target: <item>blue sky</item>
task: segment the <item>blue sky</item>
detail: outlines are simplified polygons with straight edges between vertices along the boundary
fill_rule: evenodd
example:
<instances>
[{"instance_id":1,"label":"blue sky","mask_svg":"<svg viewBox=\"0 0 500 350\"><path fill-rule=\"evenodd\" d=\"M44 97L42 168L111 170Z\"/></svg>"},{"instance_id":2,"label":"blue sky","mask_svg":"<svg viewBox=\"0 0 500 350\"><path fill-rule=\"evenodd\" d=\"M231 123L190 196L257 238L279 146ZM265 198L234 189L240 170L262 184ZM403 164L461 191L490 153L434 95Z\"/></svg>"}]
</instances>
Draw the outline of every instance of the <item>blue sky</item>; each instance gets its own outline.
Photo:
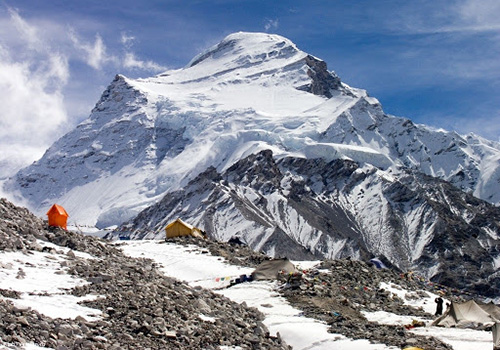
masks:
<instances>
[{"instance_id":1,"label":"blue sky","mask_svg":"<svg viewBox=\"0 0 500 350\"><path fill-rule=\"evenodd\" d=\"M153 1L13 0L0 0L0 107L0 169L0 178L38 158L52 142L87 117L103 91L117 73L132 77L148 77L164 70L183 67L197 54L233 32L244 31L276 33L289 38L302 50L322 59L349 85L367 90L370 95L379 99L387 113L409 118L416 122L465 134L472 132L496 141L500 141L500 0L419 0L411 1L379 0L238 1L228 0L198 1Z\"/></svg>"}]
</instances>

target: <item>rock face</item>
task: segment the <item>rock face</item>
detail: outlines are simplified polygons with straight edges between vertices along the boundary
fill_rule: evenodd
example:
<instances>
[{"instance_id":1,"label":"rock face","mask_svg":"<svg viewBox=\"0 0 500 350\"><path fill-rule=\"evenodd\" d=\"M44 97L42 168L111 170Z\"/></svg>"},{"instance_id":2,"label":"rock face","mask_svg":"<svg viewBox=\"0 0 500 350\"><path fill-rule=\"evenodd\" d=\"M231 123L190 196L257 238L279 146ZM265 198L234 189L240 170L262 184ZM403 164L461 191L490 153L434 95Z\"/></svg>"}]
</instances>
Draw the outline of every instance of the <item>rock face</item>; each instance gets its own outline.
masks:
<instances>
[{"instance_id":1,"label":"rock face","mask_svg":"<svg viewBox=\"0 0 500 350\"><path fill-rule=\"evenodd\" d=\"M18 208L3 199L0 202L0 255L6 252L21 251L27 254L34 251L41 251L44 241L72 249L67 253L68 259L64 264L69 274L82 278L90 283L73 289L69 292L76 296L92 294L99 295L99 299L84 302L85 305L102 311L102 317L96 321L89 321L81 317L74 319L52 319L29 308L18 308L2 297L19 298L21 294L5 289L0 289L0 344L20 344L30 342L47 347L61 349L122 349L126 348L157 349L161 348L176 349L217 349L220 345L265 349L288 349L279 337L271 337L262 322L263 316L258 311L233 302L226 298L203 289L193 289L183 283L166 277L160 273L154 263L147 259L134 259L124 256L120 250L99 239L48 227L43 221L35 217L25 209ZM72 252L83 252L93 255L94 259L80 258ZM204 320L201 315L212 318L213 322ZM48 253L57 251L52 248Z\"/></svg>"},{"instance_id":2,"label":"rock face","mask_svg":"<svg viewBox=\"0 0 500 350\"><path fill-rule=\"evenodd\" d=\"M133 220L119 228L113 235L135 239L164 237L164 226L178 217L204 229L214 238L225 241L236 235L253 248L275 256L287 256L292 259L335 258L350 257L365 260L374 256L383 256L404 271L415 270L433 281L493 297L500 291L500 279L495 261L499 241L495 233L500 231L500 209L463 192L446 182L420 173L408 171L396 180L387 177L374 167L361 167L355 162L343 160L325 161L320 159L286 158L276 161L268 150L238 162L221 174L212 168L199 176L182 190L168 194L157 204L143 211Z\"/></svg>"},{"instance_id":3,"label":"rock face","mask_svg":"<svg viewBox=\"0 0 500 350\"><path fill-rule=\"evenodd\" d=\"M326 63L310 55L306 56L305 61L310 70L308 70L308 74L311 78L312 82L306 85L298 87L299 90L303 90L312 93L316 95L323 96L329 98L333 97L332 91L341 91L343 90L340 78L333 73L328 71Z\"/></svg>"}]
</instances>

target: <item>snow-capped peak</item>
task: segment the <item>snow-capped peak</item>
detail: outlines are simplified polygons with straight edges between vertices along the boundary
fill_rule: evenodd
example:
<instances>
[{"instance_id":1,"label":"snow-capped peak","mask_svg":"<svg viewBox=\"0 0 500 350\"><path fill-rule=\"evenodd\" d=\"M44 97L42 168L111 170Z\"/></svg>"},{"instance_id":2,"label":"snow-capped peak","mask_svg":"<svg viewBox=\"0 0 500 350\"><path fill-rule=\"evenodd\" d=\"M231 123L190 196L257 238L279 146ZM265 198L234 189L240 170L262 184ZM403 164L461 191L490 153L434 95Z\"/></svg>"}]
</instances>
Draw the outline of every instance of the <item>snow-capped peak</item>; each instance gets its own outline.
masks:
<instances>
[{"instance_id":1,"label":"snow-capped peak","mask_svg":"<svg viewBox=\"0 0 500 350\"><path fill-rule=\"evenodd\" d=\"M229 35L217 44L193 58L187 66L189 68L199 64L207 65L215 60L221 63L224 68L241 68L248 64L257 64L276 59L300 59L308 55L298 49L294 43L284 37L277 35L261 33L257 33L238 32Z\"/></svg>"}]
</instances>

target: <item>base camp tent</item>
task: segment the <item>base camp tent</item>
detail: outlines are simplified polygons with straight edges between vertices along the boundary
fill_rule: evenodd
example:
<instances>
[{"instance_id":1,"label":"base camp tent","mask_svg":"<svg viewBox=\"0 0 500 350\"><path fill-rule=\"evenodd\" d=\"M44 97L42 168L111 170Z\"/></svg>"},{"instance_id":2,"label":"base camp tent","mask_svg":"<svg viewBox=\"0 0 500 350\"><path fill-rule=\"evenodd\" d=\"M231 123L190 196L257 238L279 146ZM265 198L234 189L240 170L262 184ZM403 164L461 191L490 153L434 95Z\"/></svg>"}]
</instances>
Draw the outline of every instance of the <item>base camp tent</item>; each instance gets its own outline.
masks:
<instances>
[{"instance_id":1,"label":"base camp tent","mask_svg":"<svg viewBox=\"0 0 500 350\"><path fill-rule=\"evenodd\" d=\"M387 267L381 260L377 258L374 258L369 261L373 264L373 265L379 269L387 269Z\"/></svg>"},{"instance_id":2,"label":"base camp tent","mask_svg":"<svg viewBox=\"0 0 500 350\"><path fill-rule=\"evenodd\" d=\"M446 310L444 314L432 323L433 326L468 328L475 328L483 326L491 326L496 322L500 322L500 307L499 307L492 303L486 304L478 303L473 300L462 303L458 303L452 302L451 306Z\"/></svg>"},{"instance_id":3,"label":"base camp tent","mask_svg":"<svg viewBox=\"0 0 500 350\"><path fill-rule=\"evenodd\" d=\"M492 326L493 340L493 350L499 350L500 348L500 323L498 322Z\"/></svg>"},{"instance_id":4,"label":"base camp tent","mask_svg":"<svg viewBox=\"0 0 500 350\"><path fill-rule=\"evenodd\" d=\"M47 213L49 226L57 226L62 228L67 229L67 219L69 216L66 211L63 207L57 204L54 204L49 210Z\"/></svg>"},{"instance_id":5,"label":"base camp tent","mask_svg":"<svg viewBox=\"0 0 500 350\"><path fill-rule=\"evenodd\" d=\"M475 302L474 300L470 300L463 303L457 303L453 302L443 315L437 319L431 324L434 326L452 327L463 328L479 328L492 327L493 339L493 350L500 350L500 307L492 303L485 304Z\"/></svg>"},{"instance_id":6,"label":"base camp tent","mask_svg":"<svg viewBox=\"0 0 500 350\"><path fill-rule=\"evenodd\" d=\"M287 259L271 259L263 262L253 271L251 276L253 280L276 280L280 274L287 274L285 275L296 273L297 271L296 267Z\"/></svg>"},{"instance_id":7,"label":"base camp tent","mask_svg":"<svg viewBox=\"0 0 500 350\"><path fill-rule=\"evenodd\" d=\"M186 223L179 218L178 219L168 224L165 229L166 233L166 238L171 238L181 236L193 236L201 238L204 238L203 231L198 228Z\"/></svg>"}]
</instances>

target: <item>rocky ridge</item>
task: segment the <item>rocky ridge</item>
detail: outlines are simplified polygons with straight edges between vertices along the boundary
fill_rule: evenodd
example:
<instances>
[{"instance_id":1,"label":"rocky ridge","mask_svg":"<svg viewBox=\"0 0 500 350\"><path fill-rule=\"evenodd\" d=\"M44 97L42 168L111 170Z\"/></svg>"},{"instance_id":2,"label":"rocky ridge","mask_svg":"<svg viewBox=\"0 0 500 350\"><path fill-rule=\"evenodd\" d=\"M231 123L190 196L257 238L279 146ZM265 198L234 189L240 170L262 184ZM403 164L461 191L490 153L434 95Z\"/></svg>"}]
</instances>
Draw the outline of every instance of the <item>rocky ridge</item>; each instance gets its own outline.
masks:
<instances>
[{"instance_id":1,"label":"rocky ridge","mask_svg":"<svg viewBox=\"0 0 500 350\"><path fill-rule=\"evenodd\" d=\"M495 262L499 240L495 232L500 232L500 209L457 189L448 182L409 170L397 179L391 178L374 167L364 166L349 160L325 160L288 157L276 160L271 151L266 150L242 159L222 173L211 167L179 191L171 192L155 205L146 209L111 235L136 239L162 238L165 225L179 217L202 228L215 240L227 241L233 236L237 236L252 248L273 256L283 256L297 260L350 258L365 260L375 256L384 257L403 271L416 271L431 281L494 298L500 289L500 276Z\"/></svg>"},{"instance_id":2,"label":"rocky ridge","mask_svg":"<svg viewBox=\"0 0 500 350\"><path fill-rule=\"evenodd\" d=\"M86 236L56 228L49 228L44 221L34 216L27 209L16 207L5 199L0 199L0 254L7 252L21 252L28 255L42 251L48 254L62 253L54 248L45 246L45 241L71 249L66 253L67 259L61 267L66 273L85 279L88 283L66 292L78 296L93 294L100 296L95 300L83 302L86 306L101 310L101 317L96 321L90 321L80 316L75 319L52 319L32 309L16 307L7 298L19 298L21 294L4 287L0 291L0 344L12 348L16 348L27 342L61 350L68 349L122 349L126 348L157 349L161 348L178 349L215 349L222 345L264 349L288 349L287 345L279 337L271 337L262 322L263 315L256 310L233 302L226 298L200 288L193 289L183 283L162 275L152 261L147 259L135 259L125 256L119 249L100 239ZM93 255L93 259L79 258L74 252L83 252ZM201 314L211 318L213 322L202 319Z\"/></svg>"}]
</instances>

